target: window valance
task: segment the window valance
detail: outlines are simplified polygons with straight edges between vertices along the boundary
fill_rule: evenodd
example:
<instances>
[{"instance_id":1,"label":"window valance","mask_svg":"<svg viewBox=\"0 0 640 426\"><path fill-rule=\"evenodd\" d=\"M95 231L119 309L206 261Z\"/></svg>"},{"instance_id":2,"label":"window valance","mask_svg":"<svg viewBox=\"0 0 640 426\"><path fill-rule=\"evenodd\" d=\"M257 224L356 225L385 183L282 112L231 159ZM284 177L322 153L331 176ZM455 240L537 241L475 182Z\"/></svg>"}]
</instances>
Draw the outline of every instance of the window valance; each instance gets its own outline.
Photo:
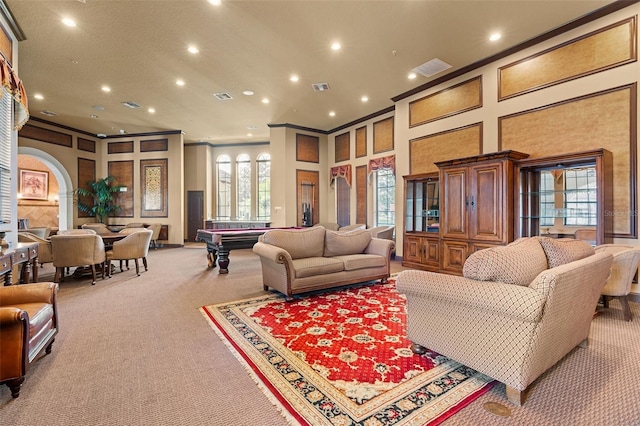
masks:
<instances>
[{"instance_id":1,"label":"window valance","mask_svg":"<svg viewBox=\"0 0 640 426\"><path fill-rule=\"evenodd\" d=\"M369 175L374 172L383 169L391 169L394 177L396 173L396 168L395 155L389 155L391 156L382 157L374 159L369 160L368 167L368 173Z\"/></svg>"},{"instance_id":2,"label":"window valance","mask_svg":"<svg viewBox=\"0 0 640 426\"><path fill-rule=\"evenodd\" d=\"M345 165L332 167L330 171L330 184L331 186L336 178L341 177L345 179L349 187L351 186L351 182L352 168L350 164Z\"/></svg>"},{"instance_id":3,"label":"window valance","mask_svg":"<svg viewBox=\"0 0 640 426\"><path fill-rule=\"evenodd\" d=\"M16 73L2 55L0 55L0 76L3 90L0 91L0 97L4 96L5 92L9 94L14 101L14 115L13 130L20 130L29 118L27 94L22 82Z\"/></svg>"}]
</instances>

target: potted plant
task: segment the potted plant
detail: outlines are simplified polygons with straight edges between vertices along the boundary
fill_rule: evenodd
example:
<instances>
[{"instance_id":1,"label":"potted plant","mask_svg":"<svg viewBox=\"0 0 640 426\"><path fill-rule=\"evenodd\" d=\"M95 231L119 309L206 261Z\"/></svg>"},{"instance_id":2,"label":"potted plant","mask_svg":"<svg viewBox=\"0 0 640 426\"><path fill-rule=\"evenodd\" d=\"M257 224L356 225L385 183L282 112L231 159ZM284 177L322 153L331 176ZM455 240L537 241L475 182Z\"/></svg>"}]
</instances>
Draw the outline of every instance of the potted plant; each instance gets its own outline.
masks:
<instances>
[{"instance_id":1,"label":"potted plant","mask_svg":"<svg viewBox=\"0 0 640 426\"><path fill-rule=\"evenodd\" d=\"M117 213L121 210L120 206L114 203L114 194L120 192L123 186L112 184L117 179L111 175L107 177L93 181L86 182L89 189L85 188L78 188L75 191L78 196L78 208L82 211L96 217L100 223L105 223L107 217ZM91 197L93 200L93 205L85 204L80 197Z\"/></svg>"}]
</instances>

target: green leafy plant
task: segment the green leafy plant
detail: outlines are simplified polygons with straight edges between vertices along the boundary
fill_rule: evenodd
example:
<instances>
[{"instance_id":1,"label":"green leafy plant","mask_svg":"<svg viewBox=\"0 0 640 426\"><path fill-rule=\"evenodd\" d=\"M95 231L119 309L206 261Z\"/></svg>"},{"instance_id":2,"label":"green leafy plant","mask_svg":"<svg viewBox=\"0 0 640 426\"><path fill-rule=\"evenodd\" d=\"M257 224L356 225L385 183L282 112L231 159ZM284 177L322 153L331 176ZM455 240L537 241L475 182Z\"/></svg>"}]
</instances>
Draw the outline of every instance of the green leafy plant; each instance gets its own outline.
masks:
<instances>
[{"instance_id":1,"label":"green leafy plant","mask_svg":"<svg viewBox=\"0 0 640 426\"><path fill-rule=\"evenodd\" d=\"M122 185L114 185L115 177L111 176L94 181L88 181L87 186L91 189L83 188L79 188L74 191L79 196L77 205L79 210L97 218L100 223L105 223L106 218L111 215L117 214L122 208L118 205L114 204L114 194L120 192ZM90 197L94 200L92 205L86 204L82 201L80 197Z\"/></svg>"}]
</instances>

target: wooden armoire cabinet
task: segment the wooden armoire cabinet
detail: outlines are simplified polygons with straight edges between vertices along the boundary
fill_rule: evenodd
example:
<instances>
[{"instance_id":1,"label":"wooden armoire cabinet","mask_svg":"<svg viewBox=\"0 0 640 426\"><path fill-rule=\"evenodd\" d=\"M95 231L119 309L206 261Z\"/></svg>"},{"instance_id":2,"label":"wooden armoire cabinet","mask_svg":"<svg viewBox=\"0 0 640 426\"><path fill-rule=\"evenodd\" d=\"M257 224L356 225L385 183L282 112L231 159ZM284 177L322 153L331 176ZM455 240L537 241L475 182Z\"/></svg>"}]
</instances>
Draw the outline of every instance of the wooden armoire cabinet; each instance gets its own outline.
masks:
<instances>
[{"instance_id":1,"label":"wooden armoire cabinet","mask_svg":"<svg viewBox=\"0 0 640 426\"><path fill-rule=\"evenodd\" d=\"M440 272L455 274L462 274L462 268L468 255L477 250L509 243L514 239L514 189L515 182L514 163L529 156L516 151L503 151L435 163L439 169L440 197Z\"/></svg>"}]
</instances>

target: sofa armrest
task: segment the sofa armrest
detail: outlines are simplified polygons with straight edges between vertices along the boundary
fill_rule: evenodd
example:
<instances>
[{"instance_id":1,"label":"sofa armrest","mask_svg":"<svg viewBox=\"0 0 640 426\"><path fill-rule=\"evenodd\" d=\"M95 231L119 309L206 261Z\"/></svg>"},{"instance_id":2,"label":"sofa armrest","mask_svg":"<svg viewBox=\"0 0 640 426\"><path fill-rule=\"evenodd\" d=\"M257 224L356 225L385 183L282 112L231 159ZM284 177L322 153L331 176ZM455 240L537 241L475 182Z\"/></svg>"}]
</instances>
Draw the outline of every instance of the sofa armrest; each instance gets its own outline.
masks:
<instances>
[{"instance_id":1,"label":"sofa armrest","mask_svg":"<svg viewBox=\"0 0 640 426\"><path fill-rule=\"evenodd\" d=\"M264 259L269 260L275 263L291 263L292 259L289 253L285 250L277 246L258 241L253 247L253 252L259 255Z\"/></svg>"},{"instance_id":2,"label":"sofa armrest","mask_svg":"<svg viewBox=\"0 0 640 426\"><path fill-rule=\"evenodd\" d=\"M538 322L541 318L546 299L544 294L528 287L498 282L478 281L462 277L424 271L408 270L400 273L397 278L396 284L399 292L405 294L408 298L413 297L436 300L450 305L453 310L457 306L463 309L472 309L492 313L506 317L529 322Z\"/></svg>"},{"instance_id":3,"label":"sofa armrest","mask_svg":"<svg viewBox=\"0 0 640 426\"><path fill-rule=\"evenodd\" d=\"M51 282L44 282L42 283L37 283L17 285L0 287L0 306L7 306L19 304L40 302L45 303L54 304L55 300L55 296L58 289L58 284Z\"/></svg>"},{"instance_id":4,"label":"sofa armrest","mask_svg":"<svg viewBox=\"0 0 640 426\"><path fill-rule=\"evenodd\" d=\"M391 240L381 239L372 237L368 245L365 249L364 253L369 254L379 255L384 257L389 258L392 252L395 247L395 243Z\"/></svg>"}]
</instances>

